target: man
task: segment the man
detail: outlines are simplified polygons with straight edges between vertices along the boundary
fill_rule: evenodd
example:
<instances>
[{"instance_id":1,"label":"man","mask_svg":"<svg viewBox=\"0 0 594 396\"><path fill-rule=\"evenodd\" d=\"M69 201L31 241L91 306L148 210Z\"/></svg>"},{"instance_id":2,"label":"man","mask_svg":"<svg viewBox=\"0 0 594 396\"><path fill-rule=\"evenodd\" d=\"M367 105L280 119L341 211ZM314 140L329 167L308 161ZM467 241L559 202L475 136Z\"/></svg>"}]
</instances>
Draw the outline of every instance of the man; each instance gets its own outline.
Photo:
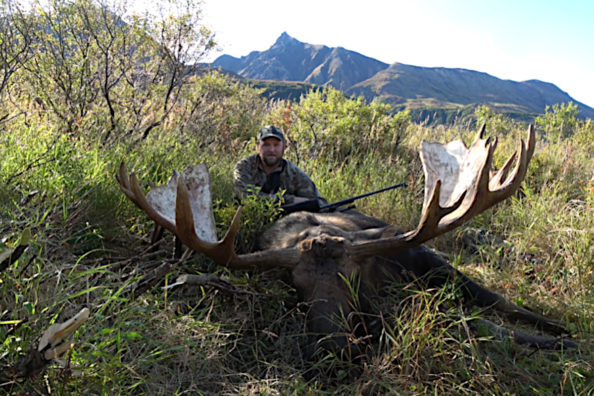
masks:
<instances>
[{"instance_id":1,"label":"man","mask_svg":"<svg viewBox=\"0 0 594 396\"><path fill-rule=\"evenodd\" d=\"M306 201L317 199L320 204L325 204L326 200L321 195L311 179L293 163L283 158L286 142L283 132L277 127L269 125L259 131L257 137L257 153L241 160L234 167L234 186L236 198L240 200L247 195L257 192L259 196L269 199L276 199L278 191L283 191L284 204L295 204Z\"/></svg>"}]
</instances>

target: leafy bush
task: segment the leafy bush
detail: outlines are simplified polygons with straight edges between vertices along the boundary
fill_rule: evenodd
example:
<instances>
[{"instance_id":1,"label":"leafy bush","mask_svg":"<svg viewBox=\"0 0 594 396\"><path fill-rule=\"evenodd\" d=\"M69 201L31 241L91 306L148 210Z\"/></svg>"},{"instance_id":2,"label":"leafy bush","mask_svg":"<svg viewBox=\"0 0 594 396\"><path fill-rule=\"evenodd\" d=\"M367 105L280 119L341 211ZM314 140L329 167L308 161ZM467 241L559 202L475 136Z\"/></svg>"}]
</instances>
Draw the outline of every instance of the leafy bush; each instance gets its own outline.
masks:
<instances>
[{"instance_id":1,"label":"leafy bush","mask_svg":"<svg viewBox=\"0 0 594 396\"><path fill-rule=\"evenodd\" d=\"M319 158L338 163L349 161L355 161L365 153L379 155L390 161L396 152L399 141L411 121L409 112L405 111L394 116L390 114L390 106L378 103L366 104L362 98L348 99L338 90L329 88L311 91L297 103L283 108L282 118L277 115L278 125L283 125L297 160Z\"/></svg>"}]
</instances>

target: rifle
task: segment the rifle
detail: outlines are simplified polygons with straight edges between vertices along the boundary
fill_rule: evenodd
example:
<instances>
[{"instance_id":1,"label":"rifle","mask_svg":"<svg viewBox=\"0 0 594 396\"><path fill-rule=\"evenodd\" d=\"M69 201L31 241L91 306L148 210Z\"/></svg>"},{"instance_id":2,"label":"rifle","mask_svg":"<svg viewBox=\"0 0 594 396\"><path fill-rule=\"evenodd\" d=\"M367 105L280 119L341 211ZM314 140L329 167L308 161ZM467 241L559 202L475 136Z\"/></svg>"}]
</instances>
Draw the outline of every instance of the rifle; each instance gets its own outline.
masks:
<instances>
[{"instance_id":1,"label":"rifle","mask_svg":"<svg viewBox=\"0 0 594 396\"><path fill-rule=\"evenodd\" d=\"M406 182L397 184L374 191L366 193L328 204L321 205L317 199L310 200L294 204L290 204L281 206L284 215L299 211L318 212L332 212L345 205L353 204L356 200L360 199L394 189L407 186ZM341 210L353 209L356 205L352 205Z\"/></svg>"}]
</instances>

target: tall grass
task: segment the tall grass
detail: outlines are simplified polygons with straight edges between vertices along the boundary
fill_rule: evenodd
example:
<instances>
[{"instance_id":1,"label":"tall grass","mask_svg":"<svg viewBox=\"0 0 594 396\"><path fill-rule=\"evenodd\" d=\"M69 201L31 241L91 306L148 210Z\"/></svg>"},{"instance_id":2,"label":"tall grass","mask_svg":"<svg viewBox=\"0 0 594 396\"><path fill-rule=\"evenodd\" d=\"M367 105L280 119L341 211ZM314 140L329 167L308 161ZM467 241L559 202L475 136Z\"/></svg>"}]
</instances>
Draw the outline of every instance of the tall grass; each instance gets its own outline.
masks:
<instances>
[{"instance_id":1,"label":"tall grass","mask_svg":"<svg viewBox=\"0 0 594 396\"><path fill-rule=\"evenodd\" d=\"M30 230L33 238L24 254L0 273L0 353L3 370L17 363L51 323L61 322L84 306L91 308L91 319L76 333L68 370L52 364L38 377L15 381L0 372L2 391L9 394L38 393L75 394L329 394L592 394L594 390L592 335L594 331L594 254L592 249L594 230L591 140L584 130L553 143L541 135L527 179L517 196L472 220L468 226L429 243L461 270L519 304L568 323L569 330L584 343L577 350L554 352L533 350L503 341L474 335L469 329L470 320L486 313L469 311L455 302L455 290L413 290L411 285L396 285L372 310L375 337L363 359L349 361L327 352L311 360L307 352L312 340L305 323L306 306L300 302L286 272L239 272L218 268L198 254L181 263L171 257L173 238L168 233L156 249L148 250L152 223L119 192L114 176L122 160L138 175L145 190L149 182L164 183L174 171L202 161L210 166L217 225L223 233L234 211L231 176L234 162L252 151L252 131L236 126L235 144L158 130L143 142L118 141L106 146L95 140L64 135L45 123L25 124L17 119L0 132L0 253L13 247L25 230ZM411 230L418 220L423 193L421 168L416 153L421 140L472 139L474 132L462 127L430 127L401 122L389 130L396 144L386 151L369 140L362 151L334 159L305 155L312 148L294 145L286 154L312 176L330 202L407 180L408 188L384 193L357 203L359 210ZM266 213L255 202L246 215L240 250L251 250L255 236L269 223ZM213 273L233 285L211 284L195 288L162 289L180 273ZM160 283L139 295L130 292L130 285L165 262L172 268ZM501 139L497 163L512 152L526 127L509 122L512 127ZM472 245L463 244L460 237L472 229L489 230L491 238ZM270 106L266 122L277 122L286 108L285 102ZM298 117L290 123L288 133L298 138L303 131ZM293 105L294 117L307 109ZM580 128L592 130L586 121ZM355 132L365 138L365 129Z\"/></svg>"}]
</instances>

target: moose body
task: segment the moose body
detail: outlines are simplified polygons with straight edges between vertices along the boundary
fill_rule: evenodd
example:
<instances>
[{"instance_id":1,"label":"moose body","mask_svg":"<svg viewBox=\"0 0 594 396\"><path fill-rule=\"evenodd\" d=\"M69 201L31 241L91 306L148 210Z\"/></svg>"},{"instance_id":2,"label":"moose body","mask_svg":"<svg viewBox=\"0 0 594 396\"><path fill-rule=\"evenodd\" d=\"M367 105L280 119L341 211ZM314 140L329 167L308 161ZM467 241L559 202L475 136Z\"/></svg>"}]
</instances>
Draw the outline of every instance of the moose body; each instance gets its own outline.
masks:
<instances>
[{"instance_id":1,"label":"moose body","mask_svg":"<svg viewBox=\"0 0 594 396\"><path fill-rule=\"evenodd\" d=\"M416 282L421 286L432 288L442 287L447 282L455 282L465 304L494 309L507 315L511 318L526 321L542 329L558 335L565 332L561 324L533 313L508 301L500 295L483 287L456 269L430 249L422 245L386 255L368 257L363 261L353 260L348 251L351 244L374 240L393 234L402 234L395 227L380 220L354 211L347 212L321 213L297 212L280 219L261 236L258 247L264 250L295 247L300 248L300 259L291 272L292 282L299 294L301 300L308 302L310 307L308 314L310 330L315 334L323 336L323 347L345 347L349 337L340 336L345 333L345 323L359 318L354 310L368 311L371 300L382 298L384 288L403 283ZM555 349L573 345L568 341L534 336L517 331L510 333L518 343ZM507 331L490 322L480 320L481 324L500 334ZM358 296L354 296L346 281L357 283ZM357 324L347 323L349 329L355 328Z\"/></svg>"},{"instance_id":2,"label":"moose body","mask_svg":"<svg viewBox=\"0 0 594 396\"><path fill-rule=\"evenodd\" d=\"M422 244L427 241L458 227L477 214L514 194L521 184L534 149L534 130L530 126L526 145L522 140L518 150L496 174L491 172L492 159L497 140L483 139L484 127L470 149L457 140L444 145L433 143L423 144L421 155L425 176L425 198L419 226L413 231L402 232L392 225L357 212L314 213L297 212L280 219L261 236L259 252L237 255L233 248L235 236L239 228L241 207L237 212L227 233L221 240L216 241L207 168L203 166L190 167L181 175L175 174L167 185L153 188L145 197L133 173L128 175L122 163L118 178L122 191L157 223L175 233L185 245L212 258L217 264L235 269L286 267L291 273L292 281L302 300L309 304L308 321L311 332L325 336L323 347L342 348L348 342L345 333L357 316L350 314L367 310L367 303L381 294L385 286L398 282L416 282L427 287L439 287L450 281L455 281L466 304L495 309L513 318L526 321L557 335L566 333L560 323L543 317L507 301L501 296L477 284ZM497 335L509 336L519 343L546 348L559 348L575 346L571 341L532 335L515 330L509 330L482 319L474 320ZM349 282L358 284L356 288L349 287Z\"/></svg>"}]
</instances>

